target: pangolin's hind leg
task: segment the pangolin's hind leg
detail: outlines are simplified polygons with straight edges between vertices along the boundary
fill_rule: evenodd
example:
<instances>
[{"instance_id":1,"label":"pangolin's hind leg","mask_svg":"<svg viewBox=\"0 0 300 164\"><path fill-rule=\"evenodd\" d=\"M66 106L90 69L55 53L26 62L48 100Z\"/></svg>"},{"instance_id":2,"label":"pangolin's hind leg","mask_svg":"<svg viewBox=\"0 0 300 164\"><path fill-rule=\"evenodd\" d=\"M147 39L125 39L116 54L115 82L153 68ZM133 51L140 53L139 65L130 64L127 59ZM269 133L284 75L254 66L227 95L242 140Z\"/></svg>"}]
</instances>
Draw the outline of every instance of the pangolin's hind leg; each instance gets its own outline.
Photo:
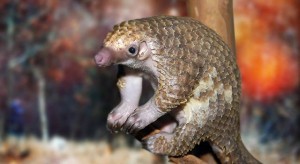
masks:
<instances>
[{"instance_id":1,"label":"pangolin's hind leg","mask_svg":"<svg viewBox=\"0 0 300 164\"><path fill-rule=\"evenodd\" d=\"M182 111L177 111L175 112L169 113L174 116L177 122L178 126L172 131L161 130L160 132L146 139L142 142L145 149L146 149L153 153L162 155L175 156L179 156L184 154L191 150L197 142L193 136L195 136L197 129L196 129L192 127L196 126L191 123L187 123ZM188 128L189 132L186 132Z\"/></svg>"}]
</instances>

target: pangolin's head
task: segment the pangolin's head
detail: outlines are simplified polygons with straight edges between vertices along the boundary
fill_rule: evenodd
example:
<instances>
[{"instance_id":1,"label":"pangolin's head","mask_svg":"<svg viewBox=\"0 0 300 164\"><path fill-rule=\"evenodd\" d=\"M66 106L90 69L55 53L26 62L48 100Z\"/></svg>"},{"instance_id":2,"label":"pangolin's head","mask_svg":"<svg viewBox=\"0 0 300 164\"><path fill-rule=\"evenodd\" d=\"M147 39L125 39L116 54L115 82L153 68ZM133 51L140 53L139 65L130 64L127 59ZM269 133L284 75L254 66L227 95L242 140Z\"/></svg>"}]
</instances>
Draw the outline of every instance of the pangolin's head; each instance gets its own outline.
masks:
<instances>
[{"instance_id":1,"label":"pangolin's head","mask_svg":"<svg viewBox=\"0 0 300 164\"><path fill-rule=\"evenodd\" d=\"M103 46L99 52L95 56L95 61L98 66L103 67L108 66L112 64L118 64L131 65L137 63L137 61L145 60L149 55L150 51L145 40L146 38L145 34L136 20L126 21L114 26L113 30L109 33L107 35L103 43Z\"/></svg>"}]
</instances>

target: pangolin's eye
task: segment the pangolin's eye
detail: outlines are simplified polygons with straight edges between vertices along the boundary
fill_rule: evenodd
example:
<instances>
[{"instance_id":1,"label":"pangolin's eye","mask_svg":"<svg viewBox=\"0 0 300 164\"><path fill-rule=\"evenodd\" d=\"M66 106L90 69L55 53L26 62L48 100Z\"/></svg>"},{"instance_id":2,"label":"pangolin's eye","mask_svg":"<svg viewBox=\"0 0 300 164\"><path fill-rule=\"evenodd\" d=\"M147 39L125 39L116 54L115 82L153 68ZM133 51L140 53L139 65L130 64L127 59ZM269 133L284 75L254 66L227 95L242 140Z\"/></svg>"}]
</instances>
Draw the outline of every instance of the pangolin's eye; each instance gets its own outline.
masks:
<instances>
[{"instance_id":1,"label":"pangolin's eye","mask_svg":"<svg viewBox=\"0 0 300 164\"><path fill-rule=\"evenodd\" d=\"M130 47L128 50L129 53L133 55L136 53L136 48L134 47Z\"/></svg>"}]
</instances>

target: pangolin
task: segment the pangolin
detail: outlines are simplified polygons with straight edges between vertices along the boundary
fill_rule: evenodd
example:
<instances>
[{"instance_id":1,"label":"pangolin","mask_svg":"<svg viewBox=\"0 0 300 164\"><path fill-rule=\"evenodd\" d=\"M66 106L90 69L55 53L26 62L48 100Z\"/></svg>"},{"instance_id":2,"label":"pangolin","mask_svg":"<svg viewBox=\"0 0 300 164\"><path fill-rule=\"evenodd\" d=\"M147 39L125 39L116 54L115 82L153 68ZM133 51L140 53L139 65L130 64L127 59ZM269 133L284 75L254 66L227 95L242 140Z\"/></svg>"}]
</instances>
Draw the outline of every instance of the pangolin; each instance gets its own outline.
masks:
<instances>
[{"instance_id":1,"label":"pangolin","mask_svg":"<svg viewBox=\"0 0 300 164\"><path fill-rule=\"evenodd\" d=\"M240 134L239 117L241 85L240 76L235 57L229 48L215 32L200 22L191 18L167 16L156 16L152 17L126 21L114 26L113 31L106 35L102 48L95 57L95 62L100 66L108 66L112 64L120 64L132 68L141 73L131 74L120 79L118 85L121 91L122 101L108 116L108 128L113 131L122 131L135 134L166 114L170 115L176 120L164 126L159 133L152 135L146 139L142 140L144 147L153 153L171 156L181 156L186 154L201 142L209 142L215 153L222 163L259 163L247 150L243 145ZM142 106L137 106L141 93L141 85L140 74L146 74L155 91L153 97Z\"/></svg>"}]
</instances>

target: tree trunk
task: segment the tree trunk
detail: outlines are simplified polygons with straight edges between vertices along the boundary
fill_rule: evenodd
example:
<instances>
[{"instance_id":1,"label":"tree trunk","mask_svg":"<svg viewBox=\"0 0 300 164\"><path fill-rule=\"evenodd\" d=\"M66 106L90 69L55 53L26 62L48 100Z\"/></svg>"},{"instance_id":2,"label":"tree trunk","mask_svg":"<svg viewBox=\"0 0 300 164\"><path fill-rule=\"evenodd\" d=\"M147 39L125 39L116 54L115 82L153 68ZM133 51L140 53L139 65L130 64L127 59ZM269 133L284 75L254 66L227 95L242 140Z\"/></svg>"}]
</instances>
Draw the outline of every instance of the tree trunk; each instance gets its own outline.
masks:
<instances>
[{"instance_id":1,"label":"tree trunk","mask_svg":"<svg viewBox=\"0 0 300 164\"><path fill-rule=\"evenodd\" d=\"M232 0L188 0L187 3L188 14L189 16L197 19L203 23L207 26L211 28L218 33L229 46L234 54L235 54L235 39L234 30L233 9L233 4Z\"/></svg>"},{"instance_id":2,"label":"tree trunk","mask_svg":"<svg viewBox=\"0 0 300 164\"><path fill-rule=\"evenodd\" d=\"M48 129L48 125L46 109L46 104L45 87L45 79L41 72L39 68L35 67L33 67L32 70L35 77L37 81L38 85L38 91L37 95L38 101L38 110L40 119L41 129L42 138L43 142L47 142L49 138Z\"/></svg>"}]
</instances>

